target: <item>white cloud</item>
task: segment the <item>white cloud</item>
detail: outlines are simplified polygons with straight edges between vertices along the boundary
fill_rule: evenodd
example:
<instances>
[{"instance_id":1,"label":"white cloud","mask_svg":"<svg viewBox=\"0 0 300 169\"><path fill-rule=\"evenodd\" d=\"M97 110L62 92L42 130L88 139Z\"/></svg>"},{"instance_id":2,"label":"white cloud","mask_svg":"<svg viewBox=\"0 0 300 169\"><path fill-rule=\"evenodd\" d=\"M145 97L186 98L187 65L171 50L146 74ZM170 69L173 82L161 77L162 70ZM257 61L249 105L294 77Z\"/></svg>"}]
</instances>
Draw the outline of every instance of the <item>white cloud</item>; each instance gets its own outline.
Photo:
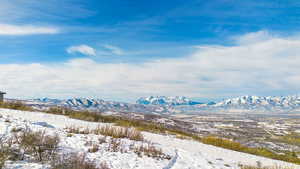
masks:
<instances>
[{"instance_id":1,"label":"white cloud","mask_svg":"<svg viewBox=\"0 0 300 169\"><path fill-rule=\"evenodd\" d=\"M67 49L67 52L71 54L75 53L79 53L85 55L91 56L95 56L96 54L96 50L93 48L87 45L81 45L77 46L72 46Z\"/></svg>"},{"instance_id":2,"label":"white cloud","mask_svg":"<svg viewBox=\"0 0 300 169\"><path fill-rule=\"evenodd\" d=\"M233 38L237 43L237 44L244 45L255 43L261 42L276 38L277 36L274 34L270 33L270 32L265 30L261 30L261 31L249 33L241 36L237 36Z\"/></svg>"},{"instance_id":3,"label":"white cloud","mask_svg":"<svg viewBox=\"0 0 300 169\"><path fill-rule=\"evenodd\" d=\"M123 55L124 53L124 51L120 48L116 46L110 45L103 45L103 47L109 50L110 50L111 53L117 55Z\"/></svg>"},{"instance_id":4,"label":"white cloud","mask_svg":"<svg viewBox=\"0 0 300 169\"><path fill-rule=\"evenodd\" d=\"M29 25L14 25L4 24L0 24L0 35L25 35L42 34L55 34L60 32L61 31L57 28L53 27L44 27Z\"/></svg>"},{"instance_id":5,"label":"white cloud","mask_svg":"<svg viewBox=\"0 0 300 169\"><path fill-rule=\"evenodd\" d=\"M99 63L90 59L74 59L64 63L58 63L54 65L46 64L0 64L0 89L8 92L11 96L30 97L40 97L44 96L57 97L74 97L72 96L115 98L129 98L148 95L183 95L195 97L228 97L236 95L249 94L277 94L298 93L300 89L300 39L278 37L265 40L259 40L250 44L242 43L236 46L226 47L207 46L196 50L192 55L187 57L156 60L137 64L107 64Z\"/></svg>"}]
</instances>

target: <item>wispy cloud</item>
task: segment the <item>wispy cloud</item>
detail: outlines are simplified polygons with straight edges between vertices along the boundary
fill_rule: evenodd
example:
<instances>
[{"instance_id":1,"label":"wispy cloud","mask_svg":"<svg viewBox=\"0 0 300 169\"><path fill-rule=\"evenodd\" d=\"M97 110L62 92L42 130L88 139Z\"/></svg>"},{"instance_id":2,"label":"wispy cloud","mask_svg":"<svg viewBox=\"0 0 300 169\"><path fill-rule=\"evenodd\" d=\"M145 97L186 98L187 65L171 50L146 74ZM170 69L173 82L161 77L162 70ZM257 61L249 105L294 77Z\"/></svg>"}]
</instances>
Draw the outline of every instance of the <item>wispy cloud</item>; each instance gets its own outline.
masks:
<instances>
[{"instance_id":1,"label":"wispy cloud","mask_svg":"<svg viewBox=\"0 0 300 169\"><path fill-rule=\"evenodd\" d=\"M62 1L60 0L44 0L42 4L36 0L28 0L24 1L18 0L14 1L8 0L1 0L0 13L0 22L4 22L25 21L41 21L45 22L50 21L63 21L72 19L77 18L84 18L95 15L95 12L87 9L86 7L87 1L67 0Z\"/></svg>"},{"instance_id":2,"label":"wispy cloud","mask_svg":"<svg viewBox=\"0 0 300 169\"><path fill-rule=\"evenodd\" d=\"M87 45L80 45L78 46L72 46L68 48L67 47L67 52L71 54L75 53L79 53L85 55L91 56L95 56L96 54L96 50L93 48Z\"/></svg>"},{"instance_id":3,"label":"wispy cloud","mask_svg":"<svg viewBox=\"0 0 300 169\"><path fill-rule=\"evenodd\" d=\"M46 27L30 25L16 25L4 24L0 24L0 35L26 35L43 34L55 34L60 33L60 32L59 28L51 27Z\"/></svg>"},{"instance_id":4,"label":"wispy cloud","mask_svg":"<svg viewBox=\"0 0 300 169\"><path fill-rule=\"evenodd\" d=\"M239 44L244 44L244 45L248 44L261 42L266 41L272 39L273 39L278 35L272 34L268 31L264 30L261 30L261 31L249 33L247 34L246 35L233 37L233 41L234 40Z\"/></svg>"},{"instance_id":5,"label":"wispy cloud","mask_svg":"<svg viewBox=\"0 0 300 169\"><path fill-rule=\"evenodd\" d=\"M123 55L125 52L120 48L116 46L105 44L107 45L103 45L104 48L109 50L112 54L119 55Z\"/></svg>"}]
</instances>

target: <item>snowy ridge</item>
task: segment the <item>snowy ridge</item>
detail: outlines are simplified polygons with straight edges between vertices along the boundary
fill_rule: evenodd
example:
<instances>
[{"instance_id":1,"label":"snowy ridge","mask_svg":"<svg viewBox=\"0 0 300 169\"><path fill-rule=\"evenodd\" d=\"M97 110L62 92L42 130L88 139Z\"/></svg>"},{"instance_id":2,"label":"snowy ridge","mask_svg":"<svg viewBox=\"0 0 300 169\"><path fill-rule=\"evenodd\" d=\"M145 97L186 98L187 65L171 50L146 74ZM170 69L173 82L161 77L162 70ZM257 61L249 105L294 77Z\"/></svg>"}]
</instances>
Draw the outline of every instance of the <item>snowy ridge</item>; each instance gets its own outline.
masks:
<instances>
[{"instance_id":1,"label":"snowy ridge","mask_svg":"<svg viewBox=\"0 0 300 169\"><path fill-rule=\"evenodd\" d=\"M147 106L140 104L133 104L120 102L110 101L105 101L101 99L79 98L75 98L63 100L45 98L41 99L25 100L24 103L25 103L32 106L42 107L53 106L61 106L70 108L78 110L88 110L104 112L108 111L117 112L141 112L145 113L154 112L160 112L164 111L164 108L162 108L155 106Z\"/></svg>"},{"instance_id":2,"label":"snowy ridge","mask_svg":"<svg viewBox=\"0 0 300 169\"><path fill-rule=\"evenodd\" d=\"M235 107L254 108L263 107L272 109L273 108L280 108L291 109L295 108L300 107L300 97L298 96L269 96L265 97L255 96L242 96L237 98L229 99L225 100L214 105L216 107Z\"/></svg>"},{"instance_id":3,"label":"snowy ridge","mask_svg":"<svg viewBox=\"0 0 300 169\"><path fill-rule=\"evenodd\" d=\"M182 105L193 105L202 104L202 103L194 101L191 100L186 97L182 96L169 97L165 96L159 96L153 97L155 96L151 96L149 97L143 97L137 100L136 102L137 104L141 104L150 105L148 104L155 105L171 106Z\"/></svg>"},{"instance_id":4,"label":"snowy ridge","mask_svg":"<svg viewBox=\"0 0 300 169\"><path fill-rule=\"evenodd\" d=\"M100 149L96 152L92 153L88 152L89 145L85 144L88 142L97 142L102 135L86 134L75 134L69 138L64 128L71 125L73 126L95 128L99 125L103 125L103 123L96 123L70 119L67 117L59 115L47 114L36 112L27 112L4 109L0 109L0 136L10 136L13 128L17 128L28 127L35 131L45 130L47 133L52 134L56 133L61 137L60 150L66 152L83 152L87 153L87 158L92 161L99 162L106 162L111 169L239 169L238 164L256 165L258 160L265 166L275 165L288 166L294 166L295 169L300 168L300 166L295 165L280 161L265 158L243 153L237 152L203 144L195 141L178 139L173 136L154 134L146 132L143 132L145 139L162 149L164 153L171 155L172 159L170 160L160 160L145 156L141 157L132 152L116 152L106 151L106 144L101 144ZM48 165L39 163L21 161L8 163L6 169L48 169ZM128 147L134 142L139 144L139 142L126 139L121 139L123 146Z\"/></svg>"}]
</instances>

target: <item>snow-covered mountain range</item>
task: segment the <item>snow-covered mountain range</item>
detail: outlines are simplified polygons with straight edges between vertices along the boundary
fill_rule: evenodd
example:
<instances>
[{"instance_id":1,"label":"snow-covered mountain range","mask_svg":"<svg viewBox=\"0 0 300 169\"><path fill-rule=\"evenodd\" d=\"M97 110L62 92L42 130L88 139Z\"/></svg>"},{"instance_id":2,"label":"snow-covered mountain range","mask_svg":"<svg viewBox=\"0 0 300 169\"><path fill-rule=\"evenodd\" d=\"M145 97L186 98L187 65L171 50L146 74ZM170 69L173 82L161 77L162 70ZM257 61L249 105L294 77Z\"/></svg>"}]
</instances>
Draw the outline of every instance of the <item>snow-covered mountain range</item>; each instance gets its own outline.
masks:
<instances>
[{"instance_id":1,"label":"snow-covered mountain range","mask_svg":"<svg viewBox=\"0 0 300 169\"><path fill-rule=\"evenodd\" d=\"M111 111L114 112L141 112L146 113L155 112L159 112L163 111L163 109L157 106L152 106L150 105L148 106L140 104L133 104L120 102L112 101L105 101L101 99L79 98L75 98L62 100L56 99L42 98L38 98L40 99L23 100L24 103L29 105L32 106L43 109L43 108L47 107L56 106L65 107L77 110L89 110L103 112Z\"/></svg>"},{"instance_id":2,"label":"snow-covered mountain range","mask_svg":"<svg viewBox=\"0 0 300 169\"><path fill-rule=\"evenodd\" d=\"M153 97L155 96L151 96L149 97L143 97L137 100L136 102L137 104L154 105L170 106L185 105L191 105L204 104L199 102L195 101L191 101L193 100L187 98L187 97L180 96L170 97L163 96L159 96Z\"/></svg>"},{"instance_id":3,"label":"snow-covered mountain range","mask_svg":"<svg viewBox=\"0 0 300 169\"><path fill-rule=\"evenodd\" d=\"M266 96L268 97L260 96L240 96L242 97L238 97L222 101L215 104L214 107L222 107L226 108L230 107L249 108L253 109L258 108L262 108L262 107L271 109L274 108L292 109L300 107L300 96Z\"/></svg>"},{"instance_id":4,"label":"snow-covered mountain range","mask_svg":"<svg viewBox=\"0 0 300 169\"><path fill-rule=\"evenodd\" d=\"M136 101L136 103L128 103L112 101L107 101L100 99L77 98L62 100L45 98L39 99L26 100L25 103L34 106L41 107L58 106L62 106L74 109L99 111L104 112L106 111L121 112L154 113L162 114L185 113L194 113L206 111L228 111L232 110L251 111L271 111L276 112L293 111L300 111L300 96L242 96L234 98L228 99L215 103L216 102L201 103L190 99L185 97L178 97L180 96L173 97L159 96L157 97L151 96L149 97L141 98Z\"/></svg>"}]
</instances>

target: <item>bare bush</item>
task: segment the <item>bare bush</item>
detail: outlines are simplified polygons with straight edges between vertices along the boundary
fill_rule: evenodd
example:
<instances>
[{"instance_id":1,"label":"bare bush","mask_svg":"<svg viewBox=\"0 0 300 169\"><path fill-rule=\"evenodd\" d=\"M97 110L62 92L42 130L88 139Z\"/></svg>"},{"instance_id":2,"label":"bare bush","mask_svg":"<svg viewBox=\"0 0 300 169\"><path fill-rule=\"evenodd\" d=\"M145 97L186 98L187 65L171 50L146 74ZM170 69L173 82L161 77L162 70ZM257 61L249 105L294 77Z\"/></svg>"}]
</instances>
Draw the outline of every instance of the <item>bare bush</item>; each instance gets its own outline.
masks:
<instances>
[{"instance_id":1,"label":"bare bush","mask_svg":"<svg viewBox=\"0 0 300 169\"><path fill-rule=\"evenodd\" d=\"M65 128L66 132L70 133L79 134L92 134L92 131L88 128L82 128L74 126L69 126Z\"/></svg>"},{"instance_id":2,"label":"bare bush","mask_svg":"<svg viewBox=\"0 0 300 169\"><path fill-rule=\"evenodd\" d=\"M121 151L121 146L122 148L121 143L122 142L118 139L111 139L109 143L109 145L108 150L112 152L116 152Z\"/></svg>"},{"instance_id":3,"label":"bare bush","mask_svg":"<svg viewBox=\"0 0 300 169\"><path fill-rule=\"evenodd\" d=\"M68 154L70 155L65 155L59 156L51 161L51 169L109 169L108 165L106 163L102 163L97 167L95 163L88 161L87 162L86 155L84 154Z\"/></svg>"},{"instance_id":4,"label":"bare bush","mask_svg":"<svg viewBox=\"0 0 300 169\"><path fill-rule=\"evenodd\" d=\"M0 136L0 169L4 167L6 161L9 160L16 160L18 159L18 155L13 147L12 148L13 143L12 139L4 137L3 135L1 138Z\"/></svg>"},{"instance_id":5,"label":"bare bush","mask_svg":"<svg viewBox=\"0 0 300 169\"><path fill-rule=\"evenodd\" d=\"M98 139L100 145L101 144L108 142L107 141L106 142L107 138L105 135L104 137L102 137Z\"/></svg>"},{"instance_id":6,"label":"bare bush","mask_svg":"<svg viewBox=\"0 0 300 169\"><path fill-rule=\"evenodd\" d=\"M96 144L92 144L92 145L88 150L89 153L94 153L98 151L99 151L99 146Z\"/></svg>"},{"instance_id":7,"label":"bare bush","mask_svg":"<svg viewBox=\"0 0 300 169\"><path fill-rule=\"evenodd\" d=\"M145 156L151 157L157 159L169 159L167 160L171 159L171 156L164 154L161 149L155 147L155 146L151 144L147 144L145 145L141 145L137 147L135 146L134 145L133 149L136 154L141 157L144 155Z\"/></svg>"},{"instance_id":8,"label":"bare bush","mask_svg":"<svg viewBox=\"0 0 300 169\"><path fill-rule=\"evenodd\" d=\"M45 131L39 131L35 132L28 129L16 134L15 137L16 142L19 144L20 148L20 153L23 152L22 159L24 159L25 154L33 156L35 160L40 161L47 161L51 159L54 156L58 149L58 145L60 140L58 136L58 135L51 136L45 134Z\"/></svg>"},{"instance_id":9,"label":"bare bush","mask_svg":"<svg viewBox=\"0 0 300 169\"><path fill-rule=\"evenodd\" d=\"M9 158L10 151L9 150L5 142L4 143L4 139L2 136L0 139L0 169L2 169L4 167L5 163Z\"/></svg>"}]
</instances>

